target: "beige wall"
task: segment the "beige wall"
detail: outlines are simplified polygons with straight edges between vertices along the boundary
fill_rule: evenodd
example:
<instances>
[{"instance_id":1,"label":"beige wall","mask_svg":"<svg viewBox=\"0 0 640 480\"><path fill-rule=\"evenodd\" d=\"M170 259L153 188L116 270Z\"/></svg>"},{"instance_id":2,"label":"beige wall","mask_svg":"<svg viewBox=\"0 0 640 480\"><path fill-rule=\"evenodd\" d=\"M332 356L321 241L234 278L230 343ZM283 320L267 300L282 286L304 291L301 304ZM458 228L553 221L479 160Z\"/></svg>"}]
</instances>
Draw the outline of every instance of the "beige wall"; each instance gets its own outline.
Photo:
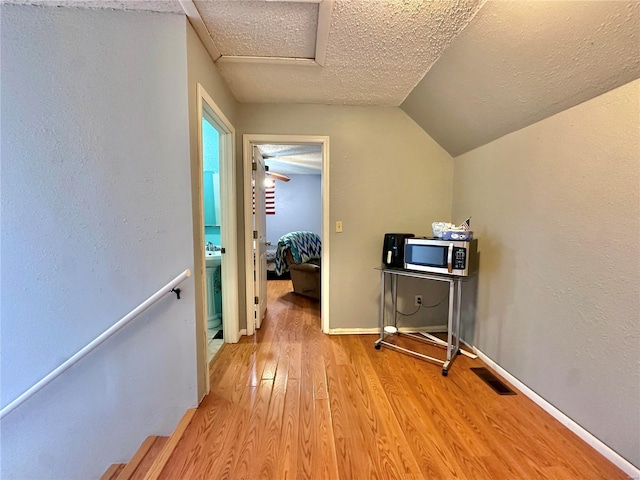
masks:
<instances>
[{"instance_id":1,"label":"beige wall","mask_svg":"<svg viewBox=\"0 0 640 480\"><path fill-rule=\"evenodd\" d=\"M468 339L501 366L630 461L640 467L640 430L638 404L640 397L639 298L640 250L640 137L640 81L635 81L456 158L453 205L454 216L472 216L472 226L479 239L481 259L475 329L466 318Z\"/></svg>"},{"instance_id":2,"label":"beige wall","mask_svg":"<svg viewBox=\"0 0 640 480\"><path fill-rule=\"evenodd\" d=\"M200 83L232 124L236 127L238 115L238 104L225 83L192 26L187 22L187 54L189 125L189 133L191 164L192 200L195 204L201 200L201 187L199 183L200 174L199 170L197 134L199 121L197 109L197 84ZM206 335L204 335L204 324L206 315L203 309L205 294L205 282L203 269L199 262L194 262L194 271L196 294L196 314L198 396L200 400L206 393L204 388L208 372L205 366L205 360L207 353ZM194 231L194 252L204 248L204 240L201 229L197 226L200 218L194 208L193 215ZM240 308L242 315L244 315L244 309Z\"/></svg>"},{"instance_id":3,"label":"beige wall","mask_svg":"<svg viewBox=\"0 0 640 480\"><path fill-rule=\"evenodd\" d=\"M207 92L233 125L237 128L237 123L239 111L239 105L232 93L223 79L207 51L191 25L187 20L187 47L188 67L189 89L189 102L190 112L196 112L196 84L201 83ZM197 143L194 146L197 153ZM195 114L190 118L196 119ZM197 130L194 131L197 137Z\"/></svg>"},{"instance_id":4,"label":"beige wall","mask_svg":"<svg viewBox=\"0 0 640 480\"><path fill-rule=\"evenodd\" d=\"M452 158L398 107L356 107L303 105L241 104L241 128L243 133L262 134L303 134L328 135L330 139L330 220L333 227L336 220L343 220L344 233L330 232L330 328L376 328L378 320L379 274L373 269L380 266L383 236L385 232L412 232L425 235L430 233L430 223L437 219L448 220L450 216L453 167Z\"/></svg>"}]
</instances>

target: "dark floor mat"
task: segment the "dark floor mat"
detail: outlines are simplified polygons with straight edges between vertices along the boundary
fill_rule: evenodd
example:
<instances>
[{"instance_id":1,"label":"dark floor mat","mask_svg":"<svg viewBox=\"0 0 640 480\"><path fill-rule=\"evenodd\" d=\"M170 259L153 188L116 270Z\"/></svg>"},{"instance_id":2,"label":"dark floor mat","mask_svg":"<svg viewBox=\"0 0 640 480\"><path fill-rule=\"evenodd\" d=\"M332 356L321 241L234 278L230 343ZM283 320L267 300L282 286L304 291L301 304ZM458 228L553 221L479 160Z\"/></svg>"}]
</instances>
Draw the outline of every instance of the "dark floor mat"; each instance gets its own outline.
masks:
<instances>
[{"instance_id":1,"label":"dark floor mat","mask_svg":"<svg viewBox=\"0 0 640 480\"><path fill-rule=\"evenodd\" d=\"M214 339L223 339L223 330L219 330L215 335L213 338Z\"/></svg>"}]
</instances>

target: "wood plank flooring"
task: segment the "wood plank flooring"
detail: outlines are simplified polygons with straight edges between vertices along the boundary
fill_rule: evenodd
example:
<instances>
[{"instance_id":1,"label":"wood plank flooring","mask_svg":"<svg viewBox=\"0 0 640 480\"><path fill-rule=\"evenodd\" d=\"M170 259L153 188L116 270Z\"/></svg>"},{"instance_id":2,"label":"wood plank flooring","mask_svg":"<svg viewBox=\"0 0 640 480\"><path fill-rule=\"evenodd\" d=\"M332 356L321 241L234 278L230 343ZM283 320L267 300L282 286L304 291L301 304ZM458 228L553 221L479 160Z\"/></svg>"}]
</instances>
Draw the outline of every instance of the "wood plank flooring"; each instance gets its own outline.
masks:
<instances>
[{"instance_id":1,"label":"wood plank flooring","mask_svg":"<svg viewBox=\"0 0 640 480\"><path fill-rule=\"evenodd\" d=\"M237 345L225 344L211 365L211 392L203 401L159 478L168 480L227 479L309 479L320 480L377 479L381 480L454 479L622 479L628 477L519 392L516 396L498 396L468 368L485 364L459 355L447 378L442 376L440 367L388 349L374 350L375 336L327 336L320 332L319 303L291 293L291 281L268 281L268 314L256 336L243 338ZM445 351L425 345L424 352L440 359Z\"/></svg>"}]
</instances>

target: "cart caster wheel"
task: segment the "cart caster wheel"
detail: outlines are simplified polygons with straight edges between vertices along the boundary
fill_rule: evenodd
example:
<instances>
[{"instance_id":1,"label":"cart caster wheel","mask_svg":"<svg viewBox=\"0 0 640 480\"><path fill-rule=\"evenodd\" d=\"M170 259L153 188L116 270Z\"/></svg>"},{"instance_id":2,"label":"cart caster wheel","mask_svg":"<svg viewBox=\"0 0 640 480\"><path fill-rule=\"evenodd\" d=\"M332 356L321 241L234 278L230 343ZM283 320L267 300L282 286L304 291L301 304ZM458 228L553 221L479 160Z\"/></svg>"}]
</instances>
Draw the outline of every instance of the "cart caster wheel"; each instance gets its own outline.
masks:
<instances>
[{"instance_id":1,"label":"cart caster wheel","mask_svg":"<svg viewBox=\"0 0 640 480\"><path fill-rule=\"evenodd\" d=\"M462 353L460 349L458 349L456 353L456 355L461 355Z\"/></svg>"},{"instance_id":2,"label":"cart caster wheel","mask_svg":"<svg viewBox=\"0 0 640 480\"><path fill-rule=\"evenodd\" d=\"M448 371L444 369L442 371L442 376L447 377L448 375Z\"/></svg>"},{"instance_id":3,"label":"cart caster wheel","mask_svg":"<svg viewBox=\"0 0 640 480\"><path fill-rule=\"evenodd\" d=\"M381 345L380 344L376 344L375 347L375 349L379 350L381 349Z\"/></svg>"}]
</instances>

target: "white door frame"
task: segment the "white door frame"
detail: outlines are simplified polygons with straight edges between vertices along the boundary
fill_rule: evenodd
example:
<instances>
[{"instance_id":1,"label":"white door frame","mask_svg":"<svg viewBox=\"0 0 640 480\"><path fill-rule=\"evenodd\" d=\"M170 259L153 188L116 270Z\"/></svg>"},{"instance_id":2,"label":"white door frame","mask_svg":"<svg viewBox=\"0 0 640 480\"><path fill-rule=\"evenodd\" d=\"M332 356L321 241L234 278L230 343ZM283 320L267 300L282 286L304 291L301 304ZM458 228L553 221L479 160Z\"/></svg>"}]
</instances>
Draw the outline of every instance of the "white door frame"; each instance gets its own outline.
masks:
<instances>
[{"instance_id":1,"label":"white door frame","mask_svg":"<svg viewBox=\"0 0 640 480\"><path fill-rule=\"evenodd\" d=\"M329 313L329 303L330 227L330 200L329 141L329 136L305 135L279 135L243 134L243 164L245 247L246 293L246 303L247 335L254 335L254 325L253 264L251 260L253 256L253 225L251 177L252 167L251 145L268 144L284 144L288 145L301 144L318 144L322 146L322 184L321 188L322 206L322 228L321 289L321 324L322 332L328 334L330 326Z\"/></svg>"},{"instance_id":2,"label":"white door frame","mask_svg":"<svg viewBox=\"0 0 640 480\"><path fill-rule=\"evenodd\" d=\"M194 262L201 267L200 287L196 289L195 301L200 305L200 312L206 312L206 281L205 274L206 268L203 200L203 143L202 120L205 115L220 134L220 196L223 200L221 207L221 243L226 252L221 256L222 274L222 322L225 343L237 343L240 336L238 314L239 309L238 292L237 215L236 175L234 162L235 154L235 128L199 82L197 88L198 154L196 167L198 180L197 186L191 186L199 191L198 199L194 203L194 235L199 241L194 246ZM196 348L199 362L204 361L206 374L205 385L205 393L210 391L207 355L207 329L206 314L203 313L197 320L197 328L204 333L204 343L200 341Z\"/></svg>"}]
</instances>

